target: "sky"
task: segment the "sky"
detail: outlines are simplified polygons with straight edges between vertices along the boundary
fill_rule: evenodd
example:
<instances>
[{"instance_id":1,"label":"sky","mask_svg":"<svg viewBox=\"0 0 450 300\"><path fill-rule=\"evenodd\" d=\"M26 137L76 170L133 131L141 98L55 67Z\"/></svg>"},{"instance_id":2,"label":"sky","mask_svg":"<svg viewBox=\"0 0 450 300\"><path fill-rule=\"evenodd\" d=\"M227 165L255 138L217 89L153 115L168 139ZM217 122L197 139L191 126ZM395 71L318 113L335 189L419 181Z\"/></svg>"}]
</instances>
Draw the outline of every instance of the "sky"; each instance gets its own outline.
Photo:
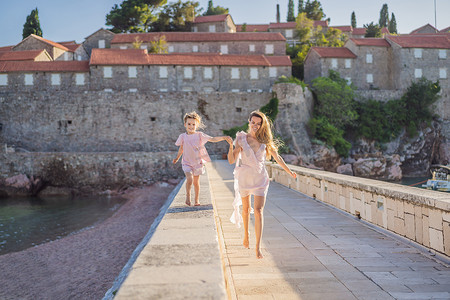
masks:
<instances>
[{"instance_id":1,"label":"sky","mask_svg":"<svg viewBox=\"0 0 450 300\"><path fill-rule=\"evenodd\" d=\"M74 40L79 43L83 42L85 38L101 28L108 28L105 24L105 17L110 11L114 4L119 4L123 1L105 0L0 0L0 26L2 30L0 34L0 46L15 45L21 41L23 28L26 18L34 8L38 8L41 27L44 38L58 42ZM395 16L399 33L408 33L428 23L435 26L435 14L434 3L436 2L437 29L442 29L450 26L450 0L319 0L327 17L331 19L330 26L350 25L352 10L356 13L357 26L360 27L371 22L378 23L379 13L384 3L388 3L389 15L393 12ZM235 24L266 24L276 21L276 4L280 5L281 22L286 22L288 0L214 0L212 4L228 8ZM199 0L200 5L206 11L208 0ZM297 13L298 0L294 0L295 12Z\"/></svg>"}]
</instances>

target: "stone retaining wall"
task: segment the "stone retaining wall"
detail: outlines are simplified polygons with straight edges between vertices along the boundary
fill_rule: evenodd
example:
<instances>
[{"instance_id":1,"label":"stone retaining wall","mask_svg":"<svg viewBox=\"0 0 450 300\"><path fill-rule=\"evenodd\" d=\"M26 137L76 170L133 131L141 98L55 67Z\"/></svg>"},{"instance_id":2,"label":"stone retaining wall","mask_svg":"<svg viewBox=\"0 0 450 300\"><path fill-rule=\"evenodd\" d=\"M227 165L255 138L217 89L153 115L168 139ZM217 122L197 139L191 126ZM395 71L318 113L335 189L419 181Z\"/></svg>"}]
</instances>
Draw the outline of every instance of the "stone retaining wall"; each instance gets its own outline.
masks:
<instances>
[{"instance_id":1,"label":"stone retaining wall","mask_svg":"<svg viewBox=\"0 0 450 300\"><path fill-rule=\"evenodd\" d=\"M450 194L446 193L426 190L379 181L293 166L290 168L297 173L297 179L292 179L280 166L273 164L268 164L268 168L275 181L335 207L357 216L366 221L405 237L426 247L450 256Z\"/></svg>"},{"instance_id":2,"label":"stone retaining wall","mask_svg":"<svg viewBox=\"0 0 450 300\"><path fill-rule=\"evenodd\" d=\"M105 189L131 185L139 185L176 177L180 177L182 173L180 164L172 165L172 159L176 157L176 152L123 152L107 153L103 152L95 153L79 153L75 152L43 153L33 152L35 153L0 153L0 179L11 177L21 174L43 178L54 186L58 186L75 188L94 187Z\"/></svg>"}]
</instances>

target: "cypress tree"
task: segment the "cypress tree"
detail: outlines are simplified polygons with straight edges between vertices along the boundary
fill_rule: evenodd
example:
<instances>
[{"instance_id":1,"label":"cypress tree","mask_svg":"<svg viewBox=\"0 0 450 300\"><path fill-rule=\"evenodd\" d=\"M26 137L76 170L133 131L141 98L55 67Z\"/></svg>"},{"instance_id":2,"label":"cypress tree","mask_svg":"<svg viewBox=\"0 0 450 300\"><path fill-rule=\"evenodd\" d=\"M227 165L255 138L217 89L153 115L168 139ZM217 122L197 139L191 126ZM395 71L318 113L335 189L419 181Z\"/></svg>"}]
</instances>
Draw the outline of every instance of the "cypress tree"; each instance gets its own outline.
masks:
<instances>
[{"instance_id":1,"label":"cypress tree","mask_svg":"<svg viewBox=\"0 0 450 300\"><path fill-rule=\"evenodd\" d=\"M295 21L294 8L294 4L293 0L289 0L288 5L288 11L287 18L287 22L291 22Z\"/></svg>"},{"instance_id":2,"label":"cypress tree","mask_svg":"<svg viewBox=\"0 0 450 300\"><path fill-rule=\"evenodd\" d=\"M40 25L38 14L38 10L37 8L33 10L29 13L31 14L27 16L26 21L23 28L23 40L31 34L34 34L42 37L43 34Z\"/></svg>"},{"instance_id":3,"label":"cypress tree","mask_svg":"<svg viewBox=\"0 0 450 300\"><path fill-rule=\"evenodd\" d=\"M355 12L353 11L351 15L351 25L354 29L355 28L357 27L356 18Z\"/></svg>"},{"instance_id":4,"label":"cypress tree","mask_svg":"<svg viewBox=\"0 0 450 300\"><path fill-rule=\"evenodd\" d=\"M299 0L298 5L298 14L302 13L303 11L304 13L304 2L303 0Z\"/></svg>"},{"instance_id":5,"label":"cypress tree","mask_svg":"<svg viewBox=\"0 0 450 300\"><path fill-rule=\"evenodd\" d=\"M383 4L382 8L380 11L379 26L380 28L387 27L388 27L389 21L388 6L387 4Z\"/></svg>"},{"instance_id":6,"label":"cypress tree","mask_svg":"<svg viewBox=\"0 0 450 300\"><path fill-rule=\"evenodd\" d=\"M389 25L389 27L388 28L390 33L395 33L395 34L399 33L397 31L397 25L394 13L392 13L391 18Z\"/></svg>"}]
</instances>

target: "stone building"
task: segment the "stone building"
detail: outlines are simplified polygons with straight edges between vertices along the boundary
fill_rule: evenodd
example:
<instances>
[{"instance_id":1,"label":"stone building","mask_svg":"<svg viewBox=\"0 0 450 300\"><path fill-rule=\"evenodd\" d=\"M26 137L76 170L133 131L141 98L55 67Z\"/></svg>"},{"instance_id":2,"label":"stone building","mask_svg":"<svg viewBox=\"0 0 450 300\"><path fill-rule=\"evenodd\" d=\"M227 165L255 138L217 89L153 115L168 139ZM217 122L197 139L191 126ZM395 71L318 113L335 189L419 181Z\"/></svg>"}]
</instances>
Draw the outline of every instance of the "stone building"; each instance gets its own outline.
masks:
<instances>
[{"instance_id":1,"label":"stone building","mask_svg":"<svg viewBox=\"0 0 450 300\"><path fill-rule=\"evenodd\" d=\"M151 42L159 40L164 37L167 43L168 53L211 53L234 54L277 55L275 56L286 55L286 39L279 33L223 33L189 32L160 32L156 33L115 34L111 42L111 48L128 49L133 49L133 43L137 41L142 42L141 49L150 49Z\"/></svg>"},{"instance_id":2,"label":"stone building","mask_svg":"<svg viewBox=\"0 0 450 300\"><path fill-rule=\"evenodd\" d=\"M111 41L115 35L114 33L108 30L101 28L87 37L86 37L84 43L83 41L83 45L88 55L90 56L93 48L110 48L111 46Z\"/></svg>"},{"instance_id":3,"label":"stone building","mask_svg":"<svg viewBox=\"0 0 450 300\"><path fill-rule=\"evenodd\" d=\"M74 59L69 59L66 53L70 51L68 48L62 45L33 34L31 34L16 45L12 49L12 51L38 50L45 49L51 56L52 60L56 60L62 56L68 58L64 60L72 60Z\"/></svg>"},{"instance_id":4,"label":"stone building","mask_svg":"<svg viewBox=\"0 0 450 300\"><path fill-rule=\"evenodd\" d=\"M195 17L194 21L192 25L192 32L225 32L232 33L236 32L236 27L232 18L230 14L222 14L224 15L219 15L201 16Z\"/></svg>"},{"instance_id":5,"label":"stone building","mask_svg":"<svg viewBox=\"0 0 450 300\"><path fill-rule=\"evenodd\" d=\"M433 26L428 23L429 24L427 24L416 29L410 32L410 34L433 34L438 32L438 30Z\"/></svg>"},{"instance_id":6,"label":"stone building","mask_svg":"<svg viewBox=\"0 0 450 300\"><path fill-rule=\"evenodd\" d=\"M52 58L45 49L41 50L35 50L13 51L0 51L0 61L52 61Z\"/></svg>"}]
</instances>

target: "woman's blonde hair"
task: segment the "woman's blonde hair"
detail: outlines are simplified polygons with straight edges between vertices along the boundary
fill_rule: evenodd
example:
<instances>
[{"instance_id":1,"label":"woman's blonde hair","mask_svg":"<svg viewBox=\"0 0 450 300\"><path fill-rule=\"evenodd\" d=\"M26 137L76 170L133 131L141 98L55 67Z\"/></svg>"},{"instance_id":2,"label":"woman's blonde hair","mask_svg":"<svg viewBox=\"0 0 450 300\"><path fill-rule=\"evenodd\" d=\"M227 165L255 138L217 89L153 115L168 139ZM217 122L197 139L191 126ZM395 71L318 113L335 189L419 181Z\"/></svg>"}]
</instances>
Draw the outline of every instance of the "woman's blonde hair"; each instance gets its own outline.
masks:
<instances>
[{"instance_id":1,"label":"woman's blonde hair","mask_svg":"<svg viewBox=\"0 0 450 300\"><path fill-rule=\"evenodd\" d=\"M185 124L186 123L188 118L193 119L196 121L197 121L197 128L204 128L206 127L204 123L202 121L202 117L194 111L185 114L183 119Z\"/></svg>"},{"instance_id":2,"label":"woman's blonde hair","mask_svg":"<svg viewBox=\"0 0 450 300\"><path fill-rule=\"evenodd\" d=\"M272 127L272 123L270 119L263 113L259 111L253 111L249 117L249 123L252 117L257 117L263 119L260 127L256 133L256 137L257 141L266 145L266 158L268 159L272 158L270 152L277 152L279 147L281 143L276 139L273 138ZM249 129L248 131L250 131L250 127Z\"/></svg>"}]
</instances>

